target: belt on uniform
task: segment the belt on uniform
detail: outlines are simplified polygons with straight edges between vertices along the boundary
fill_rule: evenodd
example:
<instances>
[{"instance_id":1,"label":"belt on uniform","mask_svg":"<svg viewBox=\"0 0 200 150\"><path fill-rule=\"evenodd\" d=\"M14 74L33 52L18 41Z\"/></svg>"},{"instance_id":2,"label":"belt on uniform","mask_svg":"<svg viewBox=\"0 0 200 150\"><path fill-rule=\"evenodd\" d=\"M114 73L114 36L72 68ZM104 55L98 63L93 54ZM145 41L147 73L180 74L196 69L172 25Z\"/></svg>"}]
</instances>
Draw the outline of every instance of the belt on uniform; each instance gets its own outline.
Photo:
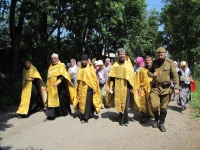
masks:
<instances>
[{"instance_id":1,"label":"belt on uniform","mask_svg":"<svg viewBox=\"0 0 200 150\"><path fill-rule=\"evenodd\" d=\"M169 82L160 83L158 82L154 82L152 83L152 87L155 88L161 87L165 89L165 88L169 88L171 84L170 80Z\"/></svg>"}]
</instances>

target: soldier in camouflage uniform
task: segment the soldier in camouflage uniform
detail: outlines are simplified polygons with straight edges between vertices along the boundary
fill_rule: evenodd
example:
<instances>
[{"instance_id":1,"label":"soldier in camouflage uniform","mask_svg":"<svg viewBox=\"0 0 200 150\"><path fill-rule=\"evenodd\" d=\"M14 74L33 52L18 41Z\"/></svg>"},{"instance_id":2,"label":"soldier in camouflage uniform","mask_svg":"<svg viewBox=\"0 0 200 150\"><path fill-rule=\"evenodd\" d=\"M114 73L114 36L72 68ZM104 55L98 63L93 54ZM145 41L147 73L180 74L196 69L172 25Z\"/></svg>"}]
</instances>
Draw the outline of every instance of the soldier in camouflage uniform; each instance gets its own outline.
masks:
<instances>
[{"instance_id":1,"label":"soldier in camouflage uniform","mask_svg":"<svg viewBox=\"0 0 200 150\"><path fill-rule=\"evenodd\" d=\"M165 48L161 47L159 47L156 51L157 59L154 60L151 67L149 68L148 75L153 78L152 86L149 99L151 103L151 108L154 115L155 119L153 122L152 127L155 128L159 127L160 131L162 132L166 132L164 125L165 120L167 113L168 104L170 100L170 83L171 85L170 80L173 80L175 88L174 93L175 95L179 93L179 80L177 72L174 64L172 60L166 58L166 52Z\"/></svg>"}]
</instances>

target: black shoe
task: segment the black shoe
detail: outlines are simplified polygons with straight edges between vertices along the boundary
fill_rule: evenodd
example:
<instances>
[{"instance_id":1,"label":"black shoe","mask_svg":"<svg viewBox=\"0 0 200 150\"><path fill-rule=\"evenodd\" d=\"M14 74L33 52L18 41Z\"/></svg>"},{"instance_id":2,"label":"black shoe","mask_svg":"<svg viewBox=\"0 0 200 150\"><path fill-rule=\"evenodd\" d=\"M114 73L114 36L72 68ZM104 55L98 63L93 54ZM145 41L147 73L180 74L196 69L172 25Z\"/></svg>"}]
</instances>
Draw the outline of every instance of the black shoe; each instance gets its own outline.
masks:
<instances>
[{"instance_id":1,"label":"black shoe","mask_svg":"<svg viewBox=\"0 0 200 150\"><path fill-rule=\"evenodd\" d=\"M55 120L55 117L49 117L49 116L45 119L50 120Z\"/></svg>"},{"instance_id":2,"label":"black shoe","mask_svg":"<svg viewBox=\"0 0 200 150\"><path fill-rule=\"evenodd\" d=\"M43 111L46 115L47 108L43 108Z\"/></svg>"},{"instance_id":3,"label":"black shoe","mask_svg":"<svg viewBox=\"0 0 200 150\"><path fill-rule=\"evenodd\" d=\"M120 126L125 126L125 124L123 123L119 123Z\"/></svg>"},{"instance_id":4,"label":"black shoe","mask_svg":"<svg viewBox=\"0 0 200 150\"><path fill-rule=\"evenodd\" d=\"M146 123L147 121L147 117L145 116L144 115L141 119L141 123Z\"/></svg>"},{"instance_id":5,"label":"black shoe","mask_svg":"<svg viewBox=\"0 0 200 150\"><path fill-rule=\"evenodd\" d=\"M161 132L166 132L166 128L165 128L163 123L159 123L159 128Z\"/></svg>"},{"instance_id":6,"label":"black shoe","mask_svg":"<svg viewBox=\"0 0 200 150\"><path fill-rule=\"evenodd\" d=\"M130 121L133 122L135 122L135 120L136 122L135 117L132 117Z\"/></svg>"},{"instance_id":7,"label":"black shoe","mask_svg":"<svg viewBox=\"0 0 200 150\"><path fill-rule=\"evenodd\" d=\"M23 117L19 114L16 114L17 118L21 119Z\"/></svg>"},{"instance_id":8,"label":"black shoe","mask_svg":"<svg viewBox=\"0 0 200 150\"><path fill-rule=\"evenodd\" d=\"M158 123L155 119L152 124L153 129L154 128L157 128L158 127Z\"/></svg>"},{"instance_id":9,"label":"black shoe","mask_svg":"<svg viewBox=\"0 0 200 150\"><path fill-rule=\"evenodd\" d=\"M55 117L45 117L47 118L42 121L44 122L54 120L55 120Z\"/></svg>"},{"instance_id":10,"label":"black shoe","mask_svg":"<svg viewBox=\"0 0 200 150\"><path fill-rule=\"evenodd\" d=\"M69 115L72 116L73 116L72 112L69 112Z\"/></svg>"},{"instance_id":11,"label":"black shoe","mask_svg":"<svg viewBox=\"0 0 200 150\"><path fill-rule=\"evenodd\" d=\"M88 123L88 121L86 120L81 120L81 124Z\"/></svg>"},{"instance_id":12,"label":"black shoe","mask_svg":"<svg viewBox=\"0 0 200 150\"><path fill-rule=\"evenodd\" d=\"M20 119L24 118L28 118L28 115L21 114L17 114L17 117Z\"/></svg>"}]
</instances>

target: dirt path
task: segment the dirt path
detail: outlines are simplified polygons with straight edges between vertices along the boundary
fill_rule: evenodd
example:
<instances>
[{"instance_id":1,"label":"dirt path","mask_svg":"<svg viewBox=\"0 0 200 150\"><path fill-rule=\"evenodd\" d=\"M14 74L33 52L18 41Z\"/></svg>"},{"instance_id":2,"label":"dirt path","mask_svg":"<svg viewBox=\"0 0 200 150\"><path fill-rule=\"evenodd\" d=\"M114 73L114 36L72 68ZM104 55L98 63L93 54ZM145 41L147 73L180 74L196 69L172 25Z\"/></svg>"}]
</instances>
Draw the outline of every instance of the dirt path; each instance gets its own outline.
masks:
<instances>
[{"instance_id":1,"label":"dirt path","mask_svg":"<svg viewBox=\"0 0 200 150\"><path fill-rule=\"evenodd\" d=\"M44 112L39 112L25 119L18 119L11 113L3 115L0 115L0 149L3 150L71 150L127 150L155 150L159 149L166 150L188 150L192 149L196 150L200 150L200 120L196 120L191 117L191 111L189 107L184 114L180 113L180 108L176 106L176 102L170 102L169 108L165 126L168 132L164 133L160 132L159 129L153 129L151 126L151 119L145 124L140 124L138 120L140 117L139 113L135 113L135 121L130 122L128 126L119 126L117 121L118 117L118 113L115 112L113 108L103 109L100 114L93 119L89 120L89 124L81 124L78 117L79 113L74 113L73 117L69 116L57 118L57 120L42 122L46 118ZM130 121L134 114L130 111Z\"/></svg>"}]
</instances>

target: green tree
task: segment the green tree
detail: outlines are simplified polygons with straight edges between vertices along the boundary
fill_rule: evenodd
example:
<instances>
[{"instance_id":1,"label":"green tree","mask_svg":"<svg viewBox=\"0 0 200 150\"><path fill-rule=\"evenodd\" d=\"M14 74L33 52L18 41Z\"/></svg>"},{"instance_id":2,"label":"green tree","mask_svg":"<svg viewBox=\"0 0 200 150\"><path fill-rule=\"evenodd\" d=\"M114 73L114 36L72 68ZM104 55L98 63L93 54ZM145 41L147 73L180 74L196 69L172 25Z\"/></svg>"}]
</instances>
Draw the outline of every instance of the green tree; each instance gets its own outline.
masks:
<instances>
[{"instance_id":1,"label":"green tree","mask_svg":"<svg viewBox=\"0 0 200 150\"><path fill-rule=\"evenodd\" d=\"M138 24L136 24L136 30L132 29L131 31L128 48L132 51L133 57L148 55L154 56L155 52L155 50L160 44L158 40L159 38L159 32L161 31L158 31L159 23L159 12L155 10L151 10L150 12L146 12L146 10L142 10L145 12L143 13L142 14L141 19L138 19Z\"/></svg>"},{"instance_id":2,"label":"green tree","mask_svg":"<svg viewBox=\"0 0 200 150\"><path fill-rule=\"evenodd\" d=\"M163 43L167 48L172 55L174 59L184 60L188 61L189 66L193 65L195 61L199 59L200 45L200 2L197 0L165 0L166 5L165 5L161 14L161 23L164 24L164 36L163 34L164 39L165 39Z\"/></svg>"}]
</instances>

